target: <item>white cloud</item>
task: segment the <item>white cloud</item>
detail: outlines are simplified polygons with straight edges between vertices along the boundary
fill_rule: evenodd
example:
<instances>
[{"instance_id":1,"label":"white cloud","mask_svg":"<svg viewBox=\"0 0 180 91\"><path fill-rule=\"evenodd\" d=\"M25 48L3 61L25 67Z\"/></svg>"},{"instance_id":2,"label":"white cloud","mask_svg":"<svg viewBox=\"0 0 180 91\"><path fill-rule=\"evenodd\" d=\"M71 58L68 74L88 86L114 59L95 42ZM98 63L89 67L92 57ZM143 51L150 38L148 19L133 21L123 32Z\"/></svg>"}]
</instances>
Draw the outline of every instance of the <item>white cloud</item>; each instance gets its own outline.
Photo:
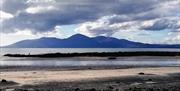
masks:
<instances>
[{"instance_id":1,"label":"white cloud","mask_svg":"<svg viewBox=\"0 0 180 91\"><path fill-rule=\"evenodd\" d=\"M170 29L170 30L174 31L179 28L180 28L180 23L179 25L180 17L165 17L161 18L152 20L151 19L152 23L146 26L140 28L146 30L159 31L166 30Z\"/></svg>"},{"instance_id":2,"label":"white cloud","mask_svg":"<svg viewBox=\"0 0 180 91\"><path fill-rule=\"evenodd\" d=\"M16 30L16 32L14 33L7 33L9 34L4 33L0 33L0 46L3 46L11 44L17 42L21 40L28 39L35 39L40 37L36 35L35 34L34 36L30 30L26 30L20 31L21 30Z\"/></svg>"},{"instance_id":3,"label":"white cloud","mask_svg":"<svg viewBox=\"0 0 180 91\"><path fill-rule=\"evenodd\" d=\"M26 3L30 4L39 3L56 3L56 0L27 0Z\"/></svg>"},{"instance_id":4,"label":"white cloud","mask_svg":"<svg viewBox=\"0 0 180 91\"><path fill-rule=\"evenodd\" d=\"M3 11L0 11L0 22L5 21L3 20L9 19L15 17L11 14Z\"/></svg>"},{"instance_id":5,"label":"white cloud","mask_svg":"<svg viewBox=\"0 0 180 91\"><path fill-rule=\"evenodd\" d=\"M126 28L128 27L129 30L129 27L133 24L135 23L133 22L129 22L130 18L128 16L122 15L112 15L110 16L105 16L95 21L91 22L86 22L84 23L79 27L75 29L76 32L84 34L88 36L97 36L99 35L110 36L116 32L120 30L127 30Z\"/></svg>"},{"instance_id":6,"label":"white cloud","mask_svg":"<svg viewBox=\"0 0 180 91\"><path fill-rule=\"evenodd\" d=\"M26 9L26 12L31 14L35 14L44 12L54 10L55 10L57 9L53 6L37 6L35 7L30 7Z\"/></svg>"},{"instance_id":7,"label":"white cloud","mask_svg":"<svg viewBox=\"0 0 180 91\"><path fill-rule=\"evenodd\" d=\"M84 34L88 36L97 36L99 35L110 36L117 32L122 31L126 32L131 31L139 31L141 27L145 27L153 25L153 24L156 20L155 18L155 20L139 21L129 21L131 20L128 16L122 15L112 15L110 16L105 16L95 21L91 22L86 22L82 24L82 25L75 29L76 32Z\"/></svg>"},{"instance_id":8,"label":"white cloud","mask_svg":"<svg viewBox=\"0 0 180 91\"><path fill-rule=\"evenodd\" d=\"M155 11L154 12L158 13L162 16L170 16L180 13L180 0L167 0L166 2L158 4L156 7Z\"/></svg>"},{"instance_id":9,"label":"white cloud","mask_svg":"<svg viewBox=\"0 0 180 91\"><path fill-rule=\"evenodd\" d=\"M174 44L180 44L180 31L176 32L169 33L167 37L166 37L164 41L165 43Z\"/></svg>"},{"instance_id":10,"label":"white cloud","mask_svg":"<svg viewBox=\"0 0 180 91\"><path fill-rule=\"evenodd\" d=\"M157 40L155 40L156 38L160 39L164 39L167 32L177 32L180 27L180 18L178 17L168 17L158 18L150 20L139 21L139 20L130 21L127 19L129 19L126 15L126 18L122 17L120 16L122 15L113 15L111 16L105 16L95 21L83 23L82 25L75 29L76 32L89 36L100 36L98 35L105 36L111 36L119 38L123 38L128 39L134 41L155 43L156 41L158 44ZM159 43L179 43L179 34L176 33L176 35L169 35L168 39L167 39L164 41L159 41ZM151 40L148 40L148 38L151 38ZM144 37L145 39L140 39ZM147 32L150 31L151 31L151 33ZM162 33L163 34L158 34L158 33ZM161 32L156 32L159 31ZM141 40L143 41L138 41ZM164 30L164 34L163 32ZM149 35L151 36L148 36Z\"/></svg>"}]
</instances>

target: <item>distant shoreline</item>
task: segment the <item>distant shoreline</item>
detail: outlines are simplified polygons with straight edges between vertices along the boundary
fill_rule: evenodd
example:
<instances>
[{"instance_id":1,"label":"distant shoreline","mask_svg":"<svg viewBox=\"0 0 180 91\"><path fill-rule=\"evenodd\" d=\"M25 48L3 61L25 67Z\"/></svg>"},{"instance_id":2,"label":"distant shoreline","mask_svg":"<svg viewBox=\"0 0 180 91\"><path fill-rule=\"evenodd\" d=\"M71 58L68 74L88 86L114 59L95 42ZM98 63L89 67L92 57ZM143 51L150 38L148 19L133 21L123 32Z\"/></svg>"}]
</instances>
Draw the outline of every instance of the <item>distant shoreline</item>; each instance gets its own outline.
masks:
<instances>
[{"instance_id":1,"label":"distant shoreline","mask_svg":"<svg viewBox=\"0 0 180 91\"><path fill-rule=\"evenodd\" d=\"M54 53L38 54L6 54L3 56L12 57L35 57L48 58L63 57L110 57L110 59L114 59L116 57L121 57L136 56L180 56L180 52L170 52L166 51L168 52L164 51L163 52L155 51L145 51L147 52L143 51L140 52L138 51L134 52L94 52L78 53Z\"/></svg>"}]
</instances>

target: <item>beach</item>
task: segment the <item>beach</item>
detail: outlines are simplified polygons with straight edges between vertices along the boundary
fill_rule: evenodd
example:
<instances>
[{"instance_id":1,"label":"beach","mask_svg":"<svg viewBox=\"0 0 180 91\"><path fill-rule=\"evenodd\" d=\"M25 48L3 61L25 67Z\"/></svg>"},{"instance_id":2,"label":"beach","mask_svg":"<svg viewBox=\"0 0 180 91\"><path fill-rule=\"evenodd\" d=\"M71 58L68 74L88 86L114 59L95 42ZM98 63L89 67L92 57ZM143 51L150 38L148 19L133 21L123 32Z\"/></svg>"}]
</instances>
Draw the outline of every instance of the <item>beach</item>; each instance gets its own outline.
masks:
<instances>
[{"instance_id":1,"label":"beach","mask_svg":"<svg viewBox=\"0 0 180 91\"><path fill-rule=\"evenodd\" d=\"M98 68L94 69L84 69L80 68L74 69L69 69L63 68L65 69L57 68L52 68L48 70L41 68L43 69L36 69L32 67L31 70L28 68L24 68L24 70L20 70L17 68L5 68L1 69L0 78L1 80L4 79L8 81L5 83L1 82L0 90L5 91L3 90L21 91L25 90L32 91L38 90L43 91L104 91L102 90L109 91L160 91L179 91L180 89L179 87L180 83L180 67L156 67L124 68L114 68L112 67L109 69ZM135 90L135 89L139 89L140 90ZM149 90L152 89L154 90Z\"/></svg>"}]
</instances>

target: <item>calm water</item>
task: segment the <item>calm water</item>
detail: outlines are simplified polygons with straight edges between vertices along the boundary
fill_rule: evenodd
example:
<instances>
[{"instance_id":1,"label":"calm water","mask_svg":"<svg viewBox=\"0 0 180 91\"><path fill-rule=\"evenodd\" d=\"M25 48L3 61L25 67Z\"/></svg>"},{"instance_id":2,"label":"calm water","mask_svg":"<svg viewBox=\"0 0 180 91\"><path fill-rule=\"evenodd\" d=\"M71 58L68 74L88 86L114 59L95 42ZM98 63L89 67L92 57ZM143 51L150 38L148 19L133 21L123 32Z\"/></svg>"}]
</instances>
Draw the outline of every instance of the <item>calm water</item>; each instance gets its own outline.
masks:
<instances>
[{"instance_id":1,"label":"calm water","mask_svg":"<svg viewBox=\"0 0 180 91\"><path fill-rule=\"evenodd\" d=\"M3 57L2 55L9 53L17 54L15 53L22 54L27 54L31 53L31 54L50 53L54 53L59 52L63 53L82 52L109 52L128 51L180 51L180 49L136 49L138 48L130 49L118 49L120 48L112 49L109 48L105 49L96 49L98 48L92 49L81 49L77 48L73 49L57 49L55 48L51 49L45 48L47 49L40 48L42 49L34 48L16 48L18 49L12 48L1 48L0 53L0 66L105 66L110 66L114 65L115 66L179 66L180 68L180 57L138 57L118 57L117 59L113 60L108 60L108 59L104 57L104 58L93 57L89 58L85 57L84 58L80 57L72 58L17 58Z\"/></svg>"}]
</instances>

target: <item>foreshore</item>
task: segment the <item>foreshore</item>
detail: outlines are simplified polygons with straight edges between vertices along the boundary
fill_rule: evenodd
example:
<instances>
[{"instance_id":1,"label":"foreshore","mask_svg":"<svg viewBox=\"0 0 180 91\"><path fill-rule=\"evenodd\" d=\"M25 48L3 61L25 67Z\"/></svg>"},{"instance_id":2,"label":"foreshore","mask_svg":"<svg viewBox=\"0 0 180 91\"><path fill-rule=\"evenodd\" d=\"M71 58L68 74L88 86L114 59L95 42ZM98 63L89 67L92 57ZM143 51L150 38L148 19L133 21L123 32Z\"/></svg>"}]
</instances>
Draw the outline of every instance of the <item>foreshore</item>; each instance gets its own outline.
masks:
<instances>
[{"instance_id":1,"label":"foreshore","mask_svg":"<svg viewBox=\"0 0 180 91\"><path fill-rule=\"evenodd\" d=\"M44 68L36 70L34 66L31 70L24 68L24 70L20 70L15 68L12 68L15 70L13 70L9 68L5 68L1 69L0 77L1 81L3 79L7 80L7 83L0 83L0 89L4 91L4 90L21 91L25 90L28 91L179 91L180 89L179 84L180 86L180 67L152 67L130 68L120 68L102 69L104 68L98 69L84 69L80 68L74 69L69 69L53 68L49 70L43 69Z\"/></svg>"}]
</instances>

